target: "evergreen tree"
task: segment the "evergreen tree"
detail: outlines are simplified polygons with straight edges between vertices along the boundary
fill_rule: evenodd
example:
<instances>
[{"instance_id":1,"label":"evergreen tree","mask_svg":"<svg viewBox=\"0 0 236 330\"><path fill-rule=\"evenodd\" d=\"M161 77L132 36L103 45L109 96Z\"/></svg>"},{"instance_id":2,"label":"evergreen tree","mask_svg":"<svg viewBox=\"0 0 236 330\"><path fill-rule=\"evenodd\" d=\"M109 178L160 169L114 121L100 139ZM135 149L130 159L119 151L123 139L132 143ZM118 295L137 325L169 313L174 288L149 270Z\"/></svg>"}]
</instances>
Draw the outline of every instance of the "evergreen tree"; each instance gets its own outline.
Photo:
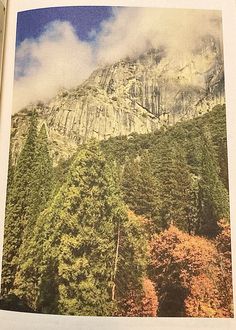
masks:
<instances>
[{"instance_id":1,"label":"evergreen tree","mask_svg":"<svg viewBox=\"0 0 236 330\"><path fill-rule=\"evenodd\" d=\"M209 237L213 237L217 235L219 228L217 222L222 218L229 218L229 198L227 190L224 185L219 176L220 171L219 167L217 163L215 152L211 139L209 132L202 133L202 159L201 178L199 184L199 210L201 221L198 231L199 234L204 235Z\"/></svg>"},{"instance_id":2,"label":"evergreen tree","mask_svg":"<svg viewBox=\"0 0 236 330\"><path fill-rule=\"evenodd\" d=\"M123 195L124 200L129 209L137 213L138 205L137 201L137 197L139 185L139 180L141 175L140 170L139 160L138 159L130 158L126 158L126 162L124 167L123 172L121 179L121 183Z\"/></svg>"},{"instance_id":3,"label":"evergreen tree","mask_svg":"<svg viewBox=\"0 0 236 330\"><path fill-rule=\"evenodd\" d=\"M148 152L146 150L142 156L135 160L134 159L128 160L124 169L122 181L122 187L124 195L124 200L130 209L137 214L145 217L150 220L154 223L158 219L159 209L159 194L157 181L153 173L153 168L151 160Z\"/></svg>"},{"instance_id":4,"label":"evergreen tree","mask_svg":"<svg viewBox=\"0 0 236 330\"><path fill-rule=\"evenodd\" d=\"M37 122L36 115L32 114L27 138L14 170L14 176L11 181L11 187L8 191L5 224L5 226L3 256L1 289L3 294L7 294L12 287L18 263L17 260L20 246L22 241L23 229L30 216L30 210L32 203L31 195L32 181L32 177L34 162L37 133Z\"/></svg>"},{"instance_id":5,"label":"evergreen tree","mask_svg":"<svg viewBox=\"0 0 236 330\"><path fill-rule=\"evenodd\" d=\"M27 257L28 243L31 237L38 214L43 210L50 196L51 188L52 166L52 162L49 155L47 138L45 125L43 125L38 135L37 132L37 121L36 114L33 113L31 119L28 135L24 146L21 152L17 163L14 170L14 174L9 182L10 186L8 193L6 216L6 227L3 264L3 293L7 293L11 289L13 289L13 283L16 273L19 269L22 262ZM9 173L13 172L10 168ZM7 276L4 275L8 272Z\"/></svg>"},{"instance_id":6,"label":"evergreen tree","mask_svg":"<svg viewBox=\"0 0 236 330\"><path fill-rule=\"evenodd\" d=\"M13 288L15 293L18 295L25 286L26 278L30 275L24 272L28 268L24 266L33 262L32 257L32 253L37 255L37 243L38 243L33 235L37 218L41 211L45 208L47 203L50 198L52 189L52 174L53 170L52 165L52 161L49 154L47 134L44 123L40 130L36 140L34 157L32 170L33 172L31 178L31 203L29 206L29 216L27 221L24 226L24 230L22 236L22 243L19 249L18 265L18 269L16 274ZM33 277L33 271L31 275Z\"/></svg>"},{"instance_id":7,"label":"evergreen tree","mask_svg":"<svg viewBox=\"0 0 236 330\"><path fill-rule=\"evenodd\" d=\"M26 260L22 266L26 275L24 285L18 293L25 298L29 305L41 312L78 315L111 315L113 307L112 291L115 263L117 228L126 218L124 206L120 198L120 193L116 186L113 171L107 164L96 144L92 143L80 150L68 176L67 180L53 200L51 204L39 217L35 228L35 236L31 247L32 263ZM35 249L35 242L37 242L37 253ZM30 287L32 290L26 289Z\"/></svg>"},{"instance_id":8,"label":"evergreen tree","mask_svg":"<svg viewBox=\"0 0 236 330\"><path fill-rule=\"evenodd\" d=\"M219 156L218 155L219 160L220 172L220 177L226 188L229 192L229 187L228 168L228 163L227 144L227 140L222 138L220 142L219 141L219 146L218 150Z\"/></svg>"},{"instance_id":9,"label":"evergreen tree","mask_svg":"<svg viewBox=\"0 0 236 330\"><path fill-rule=\"evenodd\" d=\"M114 297L117 302L117 314L125 316L142 316L144 306L143 305L144 292L143 283L146 273L147 261L147 235L145 231L145 220L141 217L137 217L133 212L129 211L127 219L120 228L119 239L119 248L117 268L117 272L115 280L115 284L116 288Z\"/></svg>"},{"instance_id":10,"label":"evergreen tree","mask_svg":"<svg viewBox=\"0 0 236 330\"><path fill-rule=\"evenodd\" d=\"M46 129L45 124L43 124L40 130L37 138L35 150L34 169L34 173L32 173L32 188L31 192L32 196L32 202L31 207L30 214L34 215L34 219L31 219L35 221L38 215L44 208L50 197L52 189L52 183L53 167L52 160L49 153L48 145L48 141ZM28 225L29 229L32 230L34 223Z\"/></svg>"},{"instance_id":11,"label":"evergreen tree","mask_svg":"<svg viewBox=\"0 0 236 330\"><path fill-rule=\"evenodd\" d=\"M138 184L138 193L136 197L138 207L137 208L137 214L142 215L154 221L158 218L159 208L159 198L158 183L154 175L153 171L153 167L151 159L149 154L146 150L143 154L140 160L140 174Z\"/></svg>"},{"instance_id":12,"label":"evergreen tree","mask_svg":"<svg viewBox=\"0 0 236 330\"><path fill-rule=\"evenodd\" d=\"M10 143L9 162L8 160L8 169L7 186L7 200L6 204L8 205L8 200L11 195L11 190L13 187L14 171L13 157L12 152L12 143Z\"/></svg>"},{"instance_id":13,"label":"evergreen tree","mask_svg":"<svg viewBox=\"0 0 236 330\"><path fill-rule=\"evenodd\" d=\"M172 143L167 139L163 139L163 142L160 146L160 148L156 154L156 176L159 182L160 198L160 207L159 228L163 229L168 227L170 224L174 224L179 228L185 231L190 232L194 231L196 219L196 212L194 188L194 181L188 165L186 161L184 150L176 143Z\"/></svg>"}]
</instances>

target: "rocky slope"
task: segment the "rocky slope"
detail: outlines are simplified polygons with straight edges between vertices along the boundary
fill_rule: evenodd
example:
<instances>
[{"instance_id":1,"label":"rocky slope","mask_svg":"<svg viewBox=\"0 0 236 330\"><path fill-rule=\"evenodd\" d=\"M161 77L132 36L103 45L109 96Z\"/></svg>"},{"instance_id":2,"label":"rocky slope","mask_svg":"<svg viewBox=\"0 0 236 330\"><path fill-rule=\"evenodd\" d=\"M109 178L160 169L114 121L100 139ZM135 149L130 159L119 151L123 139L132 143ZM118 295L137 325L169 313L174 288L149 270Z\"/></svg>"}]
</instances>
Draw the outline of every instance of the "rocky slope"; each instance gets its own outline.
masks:
<instances>
[{"instance_id":1,"label":"rocky slope","mask_svg":"<svg viewBox=\"0 0 236 330\"><path fill-rule=\"evenodd\" d=\"M134 132L139 133L146 133L164 126L173 125L177 122L195 117L211 110L214 105L224 103L224 76L222 51L220 45L210 37L206 37L191 54L167 54L166 49L152 49L137 58L122 60L115 64L97 69L83 84L72 90L62 90L47 104L40 103L29 106L12 117L12 150L15 160L24 141L31 110L37 110L40 124L45 123L47 128L51 149L55 163L61 158L66 158L75 150L77 145L93 138L100 140L119 135L128 135Z\"/></svg>"}]
</instances>

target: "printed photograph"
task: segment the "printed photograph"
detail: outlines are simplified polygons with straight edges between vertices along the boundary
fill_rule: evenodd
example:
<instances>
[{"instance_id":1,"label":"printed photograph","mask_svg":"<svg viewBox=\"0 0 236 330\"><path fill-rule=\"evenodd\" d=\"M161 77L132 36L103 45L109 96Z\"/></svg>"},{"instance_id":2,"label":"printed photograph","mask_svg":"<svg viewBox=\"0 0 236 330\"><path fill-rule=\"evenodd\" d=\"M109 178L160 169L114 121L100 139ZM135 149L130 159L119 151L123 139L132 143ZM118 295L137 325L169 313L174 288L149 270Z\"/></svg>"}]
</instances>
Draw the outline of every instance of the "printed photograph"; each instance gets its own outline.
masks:
<instances>
[{"instance_id":1,"label":"printed photograph","mask_svg":"<svg viewBox=\"0 0 236 330\"><path fill-rule=\"evenodd\" d=\"M17 19L14 88L13 98L1 284L0 309L21 312L84 316L233 318L233 303L229 195L222 19L221 11L205 10L91 6L48 8L19 12Z\"/></svg>"}]
</instances>

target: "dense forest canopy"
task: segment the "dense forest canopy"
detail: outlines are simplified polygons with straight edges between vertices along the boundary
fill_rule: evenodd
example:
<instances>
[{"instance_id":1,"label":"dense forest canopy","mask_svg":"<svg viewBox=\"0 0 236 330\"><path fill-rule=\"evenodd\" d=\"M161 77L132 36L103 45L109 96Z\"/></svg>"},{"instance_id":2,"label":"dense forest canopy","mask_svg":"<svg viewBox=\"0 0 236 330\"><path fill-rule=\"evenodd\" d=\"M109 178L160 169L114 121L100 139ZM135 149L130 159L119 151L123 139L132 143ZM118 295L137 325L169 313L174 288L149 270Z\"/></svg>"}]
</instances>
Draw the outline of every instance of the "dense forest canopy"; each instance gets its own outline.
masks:
<instances>
[{"instance_id":1,"label":"dense forest canopy","mask_svg":"<svg viewBox=\"0 0 236 330\"><path fill-rule=\"evenodd\" d=\"M47 141L46 126L38 127L37 116L33 113L24 146L14 167L10 159L6 214L2 278L2 297L0 308L56 314L119 316L184 316L207 317L232 317L232 288L228 182L227 147L225 106L216 106L212 111L200 117L148 134L134 134L112 138L101 142L91 141L78 147L77 153L53 168Z\"/></svg>"}]
</instances>

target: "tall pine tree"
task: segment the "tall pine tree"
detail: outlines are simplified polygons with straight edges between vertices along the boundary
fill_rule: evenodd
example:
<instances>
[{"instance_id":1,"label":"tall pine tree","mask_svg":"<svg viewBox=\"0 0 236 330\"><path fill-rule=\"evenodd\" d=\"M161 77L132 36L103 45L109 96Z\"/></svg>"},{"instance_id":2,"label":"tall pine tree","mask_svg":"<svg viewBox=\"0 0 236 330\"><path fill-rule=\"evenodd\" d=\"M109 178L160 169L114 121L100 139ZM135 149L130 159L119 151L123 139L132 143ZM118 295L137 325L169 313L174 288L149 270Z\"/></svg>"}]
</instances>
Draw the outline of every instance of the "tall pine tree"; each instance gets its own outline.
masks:
<instances>
[{"instance_id":1,"label":"tall pine tree","mask_svg":"<svg viewBox=\"0 0 236 330\"><path fill-rule=\"evenodd\" d=\"M159 183L160 207L160 213L158 225L160 229L166 229L170 224L174 224L179 228L185 231L190 232L194 230L194 224L196 221L196 215L194 187L194 181L189 167L187 163L184 150L176 143L174 143L165 138L159 146L159 149L155 151L155 174Z\"/></svg>"},{"instance_id":2,"label":"tall pine tree","mask_svg":"<svg viewBox=\"0 0 236 330\"><path fill-rule=\"evenodd\" d=\"M201 177L199 183L199 210L201 221L198 231L199 234L207 236L212 237L216 236L219 230L217 223L220 219L225 218L229 218L229 199L228 192L225 186L220 178L220 169L218 165L215 150L211 138L210 134L206 129L202 135L202 156Z\"/></svg>"},{"instance_id":3,"label":"tall pine tree","mask_svg":"<svg viewBox=\"0 0 236 330\"><path fill-rule=\"evenodd\" d=\"M138 215L143 216L149 220L151 220L152 224L155 224L158 218L159 214L159 209L160 205L158 183L156 178L154 175L153 165L150 157L148 151L145 151L142 156L136 159L137 160L132 159L128 160L124 168L122 180L122 188L124 196L124 200L130 209Z\"/></svg>"},{"instance_id":4,"label":"tall pine tree","mask_svg":"<svg viewBox=\"0 0 236 330\"><path fill-rule=\"evenodd\" d=\"M6 229L4 243L3 272L3 279L2 283L3 293L6 294L11 289L13 289L13 284L16 273L19 269L22 262L22 253L24 260L28 244L38 215L44 208L50 196L51 188L52 166L52 162L49 155L47 138L45 124L37 134L37 121L36 114L33 113L31 119L28 135L24 146L20 154L19 159L15 167L8 191L7 207L6 212Z\"/></svg>"},{"instance_id":5,"label":"tall pine tree","mask_svg":"<svg viewBox=\"0 0 236 330\"><path fill-rule=\"evenodd\" d=\"M1 291L3 295L8 293L12 287L18 264L17 260L20 246L22 242L22 237L24 228L30 216L30 210L32 203L31 193L32 185L32 176L34 164L35 153L37 134L37 121L36 116L33 112L30 122L27 138L14 170L14 176L11 180L11 187L8 191L6 210L3 257Z\"/></svg>"},{"instance_id":6,"label":"tall pine tree","mask_svg":"<svg viewBox=\"0 0 236 330\"><path fill-rule=\"evenodd\" d=\"M82 147L77 156L68 175L67 181L61 188L50 205L39 217L35 229L35 233L29 248L31 252L31 261L25 260L22 266L24 271L18 291L18 295L26 299L27 303L39 312L79 315L111 315L113 307L112 290L114 278L118 227L126 218L126 212L120 197L119 189L117 189L112 168L108 166L97 145L92 143L87 146Z\"/></svg>"},{"instance_id":7,"label":"tall pine tree","mask_svg":"<svg viewBox=\"0 0 236 330\"><path fill-rule=\"evenodd\" d=\"M145 230L145 219L142 217L137 217L133 212L129 211L127 219L120 228L119 237L117 271L115 281L115 293L114 297L117 302L117 314L124 316L142 316L144 312L142 301L144 294L143 282L145 278L148 258L147 246L147 234Z\"/></svg>"}]
</instances>

